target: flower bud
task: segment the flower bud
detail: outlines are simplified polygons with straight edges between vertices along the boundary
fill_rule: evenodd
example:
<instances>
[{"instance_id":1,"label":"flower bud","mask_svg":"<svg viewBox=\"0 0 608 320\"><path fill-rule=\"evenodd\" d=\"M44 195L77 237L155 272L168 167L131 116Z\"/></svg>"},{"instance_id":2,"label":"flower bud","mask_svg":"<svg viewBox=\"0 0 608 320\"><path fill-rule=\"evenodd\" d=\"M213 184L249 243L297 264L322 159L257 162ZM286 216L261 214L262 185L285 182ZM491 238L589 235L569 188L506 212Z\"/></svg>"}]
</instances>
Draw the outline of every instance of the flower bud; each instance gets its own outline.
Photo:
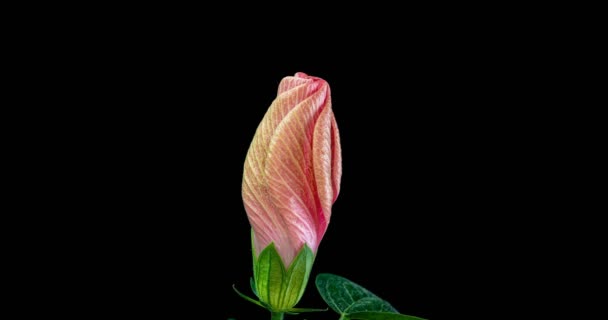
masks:
<instances>
[{"instance_id":1,"label":"flower bud","mask_svg":"<svg viewBox=\"0 0 608 320\"><path fill-rule=\"evenodd\" d=\"M322 79L298 73L292 77L285 77L279 85L278 93L256 131L245 160L242 190L243 201L253 232L254 277L258 298L276 311L289 309L298 301L303 293L314 258L330 220L332 206L338 196L342 171L339 133L331 105L330 89L328 83Z\"/></svg>"}]
</instances>

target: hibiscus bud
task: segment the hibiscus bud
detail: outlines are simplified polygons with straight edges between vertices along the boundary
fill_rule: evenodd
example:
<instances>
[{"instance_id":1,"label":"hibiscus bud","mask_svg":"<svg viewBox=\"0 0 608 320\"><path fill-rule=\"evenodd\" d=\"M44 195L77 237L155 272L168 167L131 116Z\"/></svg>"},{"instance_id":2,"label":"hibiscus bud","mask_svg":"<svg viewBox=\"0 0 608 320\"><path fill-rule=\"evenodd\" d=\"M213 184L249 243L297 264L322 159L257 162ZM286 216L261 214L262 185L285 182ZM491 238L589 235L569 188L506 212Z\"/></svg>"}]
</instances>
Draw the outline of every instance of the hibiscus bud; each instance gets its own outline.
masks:
<instances>
[{"instance_id":1,"label":"hibiscus bud","mask_svg":"<svg viewBox=\"0 0 608 320\"><path fill-rule=\"evenodd\" d=\"M329 224L332 206L338 196L341 174L341 152L338 129L331 106L330 88L327 82L322 79L297 72L294 77L285 77L279 85L277 96L258 127L245 160L242 193L244 204L253 232L254 268L255 288L261 301L277 311L290 309L299 300L304 290L316 252Z\"/></svg>"}]
</instances>

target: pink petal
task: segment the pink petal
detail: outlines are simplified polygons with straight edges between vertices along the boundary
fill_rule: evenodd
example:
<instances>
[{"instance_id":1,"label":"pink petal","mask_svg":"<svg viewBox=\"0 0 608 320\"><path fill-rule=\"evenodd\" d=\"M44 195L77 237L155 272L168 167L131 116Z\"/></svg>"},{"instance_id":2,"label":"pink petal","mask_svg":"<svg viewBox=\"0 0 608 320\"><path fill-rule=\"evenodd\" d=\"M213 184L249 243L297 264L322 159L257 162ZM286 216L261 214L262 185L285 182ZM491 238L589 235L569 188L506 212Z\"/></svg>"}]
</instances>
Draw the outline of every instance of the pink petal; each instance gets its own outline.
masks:
<instances>
[{"instance_id":1,"label":"pink petal","mask_svg":"<svg viewBox=\"0 0 608 320\"><path fill-rule=\"evenodd\" d=\"M315 253L320 239L318 235L319 226L325 224L325 218L319 214L319 205L316 199L316 190L312 150L314 122L324 104L318 102L326 97L326 89L314 94L297 106L284 120L278 127L270 145L270 152L266 169L266 175L268 179L269 192L278 214L283 219L285 231L292 242L282 247L275 242L277 250L286 261L291 261L304 242L308 244Z\"/></svg>"},{"instance_id":2,"label":"pink petal","mask_svg":"<svg viewBox=\"0 0 608 320\"><path fill-rule=\"evenodd\" d=\"M332 203L336 201L340 190L340 184L342 173L342 163L341 148L339 131L337 125L335 118L332 111L332 146L332 179L333 193L334 197Z\"/></svg>"},{"instance_id":3,"label":"pink petal","mask_svg":"<svg viewBox=\"0 0 608 320\"><path fill-rule=\"evenodd\" d=\"M317 119L314 130L313 145L313 161L314 175L319 202L320 206L318 214L317 235L321 238L325 232L331 215L331 207L334 201L334 194L332 168L332 156L333 150L332 146L333 142L332 137L332 112L329 98L325 106Z\"/></svg>"},{"instance_id":4,"label":"pink petal","mask_svg":"<svg viewBox=\"0 0 608 320\"><path fill-rule=\"evenodd\" d=\"M273 241L287 267L305 242L315 253L327 227L331 213L331 206L338 195L341 172L341 154L338 130L332 110L328 84L322 79L309 76L303 73L298 73L293 77L286 77L280 83L277 97L268 110L256 132L245 161L242 193L245 208L254 231L254 243L257 254Z\"/></svg>"}]
</instances>

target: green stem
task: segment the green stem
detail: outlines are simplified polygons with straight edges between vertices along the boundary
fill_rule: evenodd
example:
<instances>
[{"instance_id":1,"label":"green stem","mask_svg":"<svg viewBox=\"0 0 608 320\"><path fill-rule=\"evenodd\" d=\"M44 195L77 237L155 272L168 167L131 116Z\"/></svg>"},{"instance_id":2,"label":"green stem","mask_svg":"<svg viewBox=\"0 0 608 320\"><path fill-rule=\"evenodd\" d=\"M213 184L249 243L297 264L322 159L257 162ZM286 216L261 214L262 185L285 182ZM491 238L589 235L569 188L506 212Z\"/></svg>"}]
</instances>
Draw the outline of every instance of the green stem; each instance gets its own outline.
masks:
<instances>
[{"instance_id":1,"label":"green stem","mask_svg":"<svg viewBox=\"0 0 608 320\"><path fill-rule=\"evenodd\" d=\"M271 310L271 320L283 320L284 316L284 313L282 312L272 312Z\"/></svg>"}]
</instances>

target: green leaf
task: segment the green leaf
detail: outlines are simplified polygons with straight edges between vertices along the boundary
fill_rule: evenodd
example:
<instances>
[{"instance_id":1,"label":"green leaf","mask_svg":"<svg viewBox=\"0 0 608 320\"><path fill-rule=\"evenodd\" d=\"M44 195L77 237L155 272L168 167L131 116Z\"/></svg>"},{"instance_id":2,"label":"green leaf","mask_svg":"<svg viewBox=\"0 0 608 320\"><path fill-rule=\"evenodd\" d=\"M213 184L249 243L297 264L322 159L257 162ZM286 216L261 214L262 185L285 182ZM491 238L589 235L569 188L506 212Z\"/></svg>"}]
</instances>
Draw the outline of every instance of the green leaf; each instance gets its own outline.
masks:
<instances>
[{"instance_id":1,"label":"green leaf","mask_svg":"<svg viewBox=\"0 0 608 320\"><path fill-rule=\"evenodd\" d=\"M396 313L380 312L373 312L361 312L349 313L346 317L347 319L358 320L425 320L425 319L413 316L404 315Z\"/></svg>"},{"instance_id":2,"label":"green leaf","mask_svg":"<svg viewBox=\"0 0 608 320\"><path fill-rule=\"evenodd\" d=\"M389 303L375 295L366 289L345 278L331 274L319 274L316 279L316 285L320 294L327 304L335 311L341 315L341 320L424 320L426 319L401 314Z\"/></svg>"},{"instance_id":3,"label":"green leaf","mask_svg":"<svg viewBox=\"0 0 608 320\"><path fill-rule=\"evenodd\" d=\"M397 311L386 301L376 297L366 297L368 298L363 298L357 301L350 306L345 312L349 314L356 312L370 311L381 312L387 312L396 313Z\"/></svg>"},{"instance_id":4,"label":"green leaf","mask_svg":"<svg viewBox=\"0 0 608 320\"><path fill-rule=\"evenodd\" d=\"M361 306L356 308L356 310L363 311L389 311L397 313L398 311L387 302L378 297L366 289L345 278L332 274L325 273L317 275L315 283L321 296L328 305L335 311L340 314L346 314L349 308L361 300L367 298L372 298L361 302ZM369 306L371 309L364 310L360 309L364 306Z\"/></svg>"},{"instance_id":5,"label":"green leaf","mask_svg":"<svg viewBox=\"0 0 608 320\"><path fill-rule=\"evenodd\" d=\"M323 309L315 308L292 308L286 311L287 312L291 314L294 314L316 312L324 312L328 310L327 308Z\"/></svg>"}]
</instances>

